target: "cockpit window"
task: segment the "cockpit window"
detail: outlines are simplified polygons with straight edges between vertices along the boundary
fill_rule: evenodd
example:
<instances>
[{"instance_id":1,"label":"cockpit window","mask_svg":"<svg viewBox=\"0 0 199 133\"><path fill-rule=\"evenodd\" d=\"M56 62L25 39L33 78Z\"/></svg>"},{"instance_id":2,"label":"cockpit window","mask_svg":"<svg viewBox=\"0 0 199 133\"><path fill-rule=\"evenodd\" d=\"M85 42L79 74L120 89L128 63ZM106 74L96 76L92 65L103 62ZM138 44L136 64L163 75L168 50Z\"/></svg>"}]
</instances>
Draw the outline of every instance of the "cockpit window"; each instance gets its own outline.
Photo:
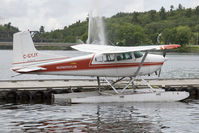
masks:
<instances>
[{"instance_id":1,"label":"cockpit window","mask_svg":"<svg viewBox=\"0 0 199 133\"><path fill-rule=\"evenodd\" d=\"M132 59L132 57L131 53L119 53L121 54L116 54L117 60L118 61L123 60L127 60Z\"/></svg>"},{"instance_id":2,"label":"cockpit window","mask_svg":"<svg viewBox=\"0 0 199 133\"><path fill-rule=\"evenodd\" d=\"M100 56L96 56L95 59L96 62L103 62L103 56L101 54Z\"/></svg>"},{"instance_id":3,"label":"cockpit window","mask_svg":"<svg viewBox=\"0 0 199 133\"><path fill-rule=\"evenodd\" d=\"M106 61L108 62L115 61L115 55L113 54L106 54Z\"/></svg>"},{"instance_id":4,"label":"cockpit window","mask_svg":"<svg viewBox=\"0 0 199 133\"><path fill-rule=\"evenodd\" d=\"M135 58L139 58L143 56L143 54L141 52L137 51L135 51L134 54Z\"/></svg>"},{"instance_id":5,"label":"cockpit window","mask_svg":"<svg viewBox=\"0 0 199 133\"><path fill-rule=\"evenodd\" d=\"M95 61L98 62L111 62L115 61L115 55L113 54L103 54L105 55L100 55L95 57Z\"/></svg>"},{"instance_id":6,"label":"cockpit window","mask_svg":"<svg viewBox=\"0 0 199 133\"><path fill-rule=\"evenodd\" d=\"M94 62L114 62L116 58L118 62L119 61L126 60L130 60L134 57L132 57L132 53L128 52L130 53L125 53L111 54L107 54L97 55L94 60L96 61Z\"/></svg>"}]
</instances>

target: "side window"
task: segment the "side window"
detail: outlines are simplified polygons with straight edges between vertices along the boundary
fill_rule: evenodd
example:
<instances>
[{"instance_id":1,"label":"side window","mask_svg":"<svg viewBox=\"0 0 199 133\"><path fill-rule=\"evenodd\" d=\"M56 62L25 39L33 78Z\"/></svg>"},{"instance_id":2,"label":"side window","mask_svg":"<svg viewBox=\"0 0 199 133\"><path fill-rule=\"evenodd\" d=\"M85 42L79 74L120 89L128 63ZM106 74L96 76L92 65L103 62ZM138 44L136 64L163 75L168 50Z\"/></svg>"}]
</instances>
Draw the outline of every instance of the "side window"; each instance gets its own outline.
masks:
<instances>
[{"instance_id":1,"label":"side window","mask_svg":"<svg viewBox=\"0 0 199 133\"><path fill-rule=\"evenodd\" d=\"M125 53L125 59L128 59L126 60L131 59L132 59L132 57L131 53Z\"/></svg>"},{"instance_id":2,"label":"side window","mask_svg":"<svg viewBox=\"0 0 199 133\"><path fill-rule=\"evenodd\" d=\"M98 62L111 62L115 61L115 55L113 54L102 54L104 55L99 55L95 57L95 61Z\"/></svg>"},{"instance_id":3,"label":"side window","mask_svg":"<svg viewBox=\"0 0 199 133\"><path fill-rule=\"evenodd\" d=\"M143 54L141 52L137 51L135 51L134 54L135 58L139 58L143 56Z\"/></svg>"},{"instance_id":4,"label":"side window","mask_svg":"<svg viewBox=\"0 0 199 133\"><path fill-rule=\"evenodd\" d=\"M106 56L107 62L110 62L115 61L115 57L114 54L107 54Z\"/></svg>"},{"instance_id":5,"label":"side window","mask_svg":"<svg viewBox=\"0 0 199 133\"><path fill-rule=\"evenodd\" d=\"M101 54L100 56L96 56L95 59L96 62L103 62L103 56Z\"/></svg>"},{"instance_id":6,"label":"side window","mask_svg":"<svg viewBox=\"0 0 199 133\"><path fill-rule=\"evenodd\" d=\"M121 54L116 54L117 56L117 61L124 60L124 56L121 52Z\"/></svg>"},{"instance_id":7,"label":"side window","mask_svg":"<svg viewBox=\"0 0 199 133\"><path fill-rule=\"evenodd\" d=\"M124 60L128 60L132 59L132 57L131 53L119 53L121 54L116 54L117 60L118 61Z\"/></svg>"}]
</instances>

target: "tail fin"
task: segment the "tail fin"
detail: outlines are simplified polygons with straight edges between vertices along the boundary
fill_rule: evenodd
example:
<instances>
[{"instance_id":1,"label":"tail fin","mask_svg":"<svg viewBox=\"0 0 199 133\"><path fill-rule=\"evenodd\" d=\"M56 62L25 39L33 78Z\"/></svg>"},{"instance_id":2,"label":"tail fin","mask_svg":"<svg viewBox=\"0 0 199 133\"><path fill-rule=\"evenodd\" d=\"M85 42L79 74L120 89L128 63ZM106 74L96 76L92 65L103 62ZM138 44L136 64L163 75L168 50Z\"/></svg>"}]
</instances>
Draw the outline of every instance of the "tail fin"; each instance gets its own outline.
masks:
<instances>
[{"instance_id":1,"label":"tail fin","mask_svg":"<svg viewBox=\"0 0 199 133\"><path fill-rule=\"evenodd\" d=\"M14 33L13 42L13 63L20 63L29 61L30 59L35 57L38 56L38 52L35 48L31 37L29 32L27 31L23 31L25 32L19 32L15 34Z\"/></svg>"},{"instance_id":2,"label":"tail fin","mask_svg":"<svg viewBox=\"0 0 199 133\"><path fill-rule=\"evenodd\" d=\"M51 55L39 52L40 51L37 51L35 47L29 31L22 31L24 32L19 32L14 34L13 39L13 58L12 69L18 69L23 68L28 66L37 64L41 62L42 63L43 63L47 60L63 58L63 57L55 55Z\"/></svg>"}]
</instances>

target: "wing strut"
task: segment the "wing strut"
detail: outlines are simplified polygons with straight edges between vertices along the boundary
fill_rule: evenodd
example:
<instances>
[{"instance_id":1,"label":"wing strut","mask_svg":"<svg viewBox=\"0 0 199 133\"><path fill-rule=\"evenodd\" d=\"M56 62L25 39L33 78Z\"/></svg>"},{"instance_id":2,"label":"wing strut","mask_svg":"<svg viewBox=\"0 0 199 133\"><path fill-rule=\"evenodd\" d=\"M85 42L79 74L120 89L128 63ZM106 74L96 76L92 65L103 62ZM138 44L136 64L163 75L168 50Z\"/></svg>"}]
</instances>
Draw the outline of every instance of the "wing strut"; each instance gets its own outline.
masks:
<instances>
[{"instance_id":1,"label":"wing strut","mask_svg":"<svg viewBox=\"0 0 199 133\"><path fill-rule=\"evenodd\" d=\"M129 83L126 87L123 88L121 92L123 93L126 89L127 88L128 88L131 83L134 87L134 83L133 83L135 79L138 75L141 69L141 67L142 67L145 60L149 52L147 51L146 51L139 65L139 67L138 67L136 72L135 73L134 77L132 78L131 79Z\"/></svg>"},{"instance_id":2,"label":"wing strut","mask_svg":"<svg viewBox=\"0 0 199 133\"><path fill-rule=\"evenodd\" d=\"M132 83L132 86L134 86L134 81L139 74L140 71L147 56L149 52L147 51L146 51L140 63L138 68L137 69L137 70L134 75L133 77L130 77L130 81L129 82L121 91L122 94ZM104 77L105 81L107 82L110 87L111 85L111 87L115 92L115 93L119 94L119 93L115 87L114 88L114 84L124 79L126 77L119 78L121 79L114 81L116 82L110 83L106 77ZM100 93L100 80L98 76L97 79L99 91ZM152 90L153 88L150 86L152 85L149 85L142 77L142 81L146 83L148 87L149 86Z\"/></svg>"},{"instance_id":3,"label":"wing strut","mask_svg":"<svg viewBox=\"0 0 199 133\"><path fill-rule=\"evenodd\" d=\"M148 55L148 53L150 52L146 51L142 59L136 72L135 73L134 77L136 77L139 73L142 66L145 60L147 55Z\"/></svg>"}]
</instances>

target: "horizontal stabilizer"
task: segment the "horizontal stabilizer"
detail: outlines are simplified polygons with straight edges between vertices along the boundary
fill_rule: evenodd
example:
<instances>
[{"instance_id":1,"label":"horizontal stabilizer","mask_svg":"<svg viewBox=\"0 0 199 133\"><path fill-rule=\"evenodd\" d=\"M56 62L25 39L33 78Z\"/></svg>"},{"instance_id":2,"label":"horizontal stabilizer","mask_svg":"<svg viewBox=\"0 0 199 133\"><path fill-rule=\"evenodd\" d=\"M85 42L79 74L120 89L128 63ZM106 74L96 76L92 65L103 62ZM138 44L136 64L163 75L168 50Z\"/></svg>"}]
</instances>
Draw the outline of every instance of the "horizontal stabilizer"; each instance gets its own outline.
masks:
<instances>
[{"instance_id":1,"label":"horizontal stabilizer","mask_svg":"<svg viewBox=\"0 0 199 133\"><path fill-rule=\"evenodd\" d=\"M25 68L24 68L16 70L16 72L24 73L29 72L33 72L41 70L46 70L46 68L38 67L27 67Z\"/></svg>"}]
</instances>

